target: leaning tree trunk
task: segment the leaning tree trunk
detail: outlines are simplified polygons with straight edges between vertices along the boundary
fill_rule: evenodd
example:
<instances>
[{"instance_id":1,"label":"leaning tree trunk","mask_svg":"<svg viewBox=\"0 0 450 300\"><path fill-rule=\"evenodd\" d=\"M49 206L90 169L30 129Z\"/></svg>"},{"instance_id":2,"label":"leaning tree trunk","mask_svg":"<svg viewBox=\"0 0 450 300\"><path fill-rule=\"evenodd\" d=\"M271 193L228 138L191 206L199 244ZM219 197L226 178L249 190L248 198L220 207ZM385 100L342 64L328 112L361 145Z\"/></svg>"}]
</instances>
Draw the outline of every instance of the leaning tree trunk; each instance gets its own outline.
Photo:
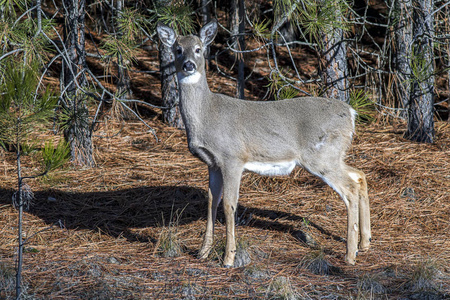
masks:
<instances>
[{"instance_id":1,"label":"leaning tree trunk","mask_svg":"<svg viewBox=\"0 0 450 300\"><path fill-rule=\"evenodd\" d=\"M433 51L433 39L434 35L433 18L432 9L433 11L433 0L415 0L413 3L414 7L413 20L413 33L414 39L411 54L411 63L413 75L412 77L410 101L408 112L408 128L405 137L413 141L431 143L434 141L434 121L433 117L434 113L434 67L433 62L434 58Z\"/></svg>"},{"instance_id":2,"label":"leaning tree trunk","mask_svg":"<svg viewBox=\"0 0 450 300\"><path fill-rule=\"evenodd\" d=\"M85 0L63 0L65 16L64 35L65 50L61 74L61 91L65 91L62 95L62 105L67 116L64 133L66 140L70 143L72 161L77 165L86 166L94 166L92 143L92 138L91 123L86 103L86 97L78 91L77 85L81 87L86 86L86 78L83 71L86 64L85 39Z\"/></svg>"},{"instance_id":3,"label":"leaning tree trunk","mask_svg":"<svg viewBox=\"0 0 450 300\"><path fill-rule=\"evenodd\" d=\"M402 117L407 117L407 112L410 100L410 84L411 72L410 57L412 41L412 31L413 17L412 0L394 0L394 22L395 26L394 30L395 34L395 77L394 81L395 85L394 93L399 105L405 110L401 114Z\"/></svg>"},{"instance_id":4,"label":"leaning tree trunk","mask_svg":"<svg viewBox=\"0 0 450 300\"><path fill-rule=\"evenodd\" d=\"M231 6L231 17L232 39L232 47L239 51L245 50L245 42L244 38L245 28L245 5L244 0L233 0ZM245 64L244 60L243 53L236 53L237 58L238 62L238 71L237 82L236 97L241 99L245 99Z\"/></svg>"},{"instance_id":5,"label":"leaning tree trunk","mask_svg":"<svg viewBox=\"0 0 450 300\"><path fill-rule=\"evenodd\" d=\"M337 27L333 27L327 29L322 36L322 43L323 47L322 52L322 69L321 76L325 85L326 93L325 91L327 97L341 100L342 101L349 102L348 81L347 48L344 39L344 29ZM336 7L336 15L338 19L337 22L342 23L343 19L342 13L338 7Z\"/></svg>"}]
</instances>

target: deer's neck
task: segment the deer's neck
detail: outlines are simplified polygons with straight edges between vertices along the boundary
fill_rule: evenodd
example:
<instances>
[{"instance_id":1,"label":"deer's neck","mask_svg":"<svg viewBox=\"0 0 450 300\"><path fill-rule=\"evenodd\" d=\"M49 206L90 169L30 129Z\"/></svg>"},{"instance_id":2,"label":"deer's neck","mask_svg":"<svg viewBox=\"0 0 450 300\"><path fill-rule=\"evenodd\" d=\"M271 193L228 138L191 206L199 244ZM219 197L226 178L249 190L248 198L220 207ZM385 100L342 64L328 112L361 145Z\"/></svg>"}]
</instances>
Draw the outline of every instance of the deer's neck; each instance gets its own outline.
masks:
<instances>
[{"instance_id":1,"label":"deer's neck","mask_svg":"<svg viewBox=\"0 0 450 300\"><path fill-rule=\"evenodd\" d=\"M209 113L208 113L211 103L212 93L208 87L205 74L198 72L198 73L185 77L178 75L178 79L180 90L180 106L181 112L188 136L192 136L196 134L200 126L196 124L200 124L203 122L203 118L208 117Z\"/></svg>"}]
</instances>

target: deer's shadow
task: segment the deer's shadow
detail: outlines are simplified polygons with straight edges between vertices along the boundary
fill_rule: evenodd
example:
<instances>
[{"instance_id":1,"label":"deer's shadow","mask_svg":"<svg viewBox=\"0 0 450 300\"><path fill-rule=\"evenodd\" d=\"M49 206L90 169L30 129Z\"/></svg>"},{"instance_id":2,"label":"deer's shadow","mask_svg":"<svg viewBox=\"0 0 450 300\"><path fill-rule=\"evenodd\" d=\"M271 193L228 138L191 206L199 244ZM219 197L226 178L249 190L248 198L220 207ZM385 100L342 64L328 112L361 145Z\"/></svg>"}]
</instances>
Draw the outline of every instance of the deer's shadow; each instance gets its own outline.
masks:
<instances>
[{"instance_id":1,"label":"deer's shadow","mask_svg":"<svg viewBox=\"0 0 450 300\"><path fill-rule=\"evenodd\" d=\"M122 236L131 241L156 242L150 237L144 237L133 232L130 228L141 228L167 226L176 219L176 225L183 225L202 219L206 219L207 211L207 192L202 189L186 186L151 186L121 190L98 192L76 192L72 193L58 190L47 190L36 192L29 213L37 216L50 225L55 224L66 229L87 229L95 231L101 230L102 232L115 237ZM277 219L289 220L301 222L308 221L309 225L314 227L324 234L338 241L343 241L340 237L336 236L304 217L285 212L239 205L236 214L238 218L237 223L251 215L264 218L253 218L244 225L248 226L291 233L294 237L298 238L298 229L294 226L279 223ZM14 191L0 188L0 204L10 204L13 192ZM218 212L218 219L223 221L223 211L220 205Z\"/></svg>"},{"instance_id":2,"label":"deer's shadow","mask_svg":"<svg viewBox=\"0 0 450 300\"><path fill-rule=\"evenodd\" d=\"M114 237L123 236L131 241L141 240L140 236L134 234L128 229L135 228L157 227L170 224L177 214L182 216L176 221L179 225L194 221L202 217L206 201L205 191L197 188L184 186L152 186L128 189L100 192L76 192L72 193L58 190L47 190L35 192L34 197L29 213L37 216L48 224L52 224L69 229L87 229L97 231L99 230ZM0 203L11 203L12 190L0 189Z\"/></svg>"}]
</instances>

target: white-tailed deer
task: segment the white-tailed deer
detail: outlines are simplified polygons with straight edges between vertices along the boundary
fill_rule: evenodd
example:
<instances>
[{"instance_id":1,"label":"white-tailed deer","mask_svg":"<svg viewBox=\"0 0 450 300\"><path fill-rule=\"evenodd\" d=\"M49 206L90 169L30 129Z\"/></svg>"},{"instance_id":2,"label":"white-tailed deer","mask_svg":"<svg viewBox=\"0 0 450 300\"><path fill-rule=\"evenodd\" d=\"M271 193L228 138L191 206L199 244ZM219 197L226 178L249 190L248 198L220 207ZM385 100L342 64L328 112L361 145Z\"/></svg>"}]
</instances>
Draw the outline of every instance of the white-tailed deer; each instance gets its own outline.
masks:
<instances>
[{"instance_id":1,"label":"white-tailed deer","mask_svg":"<svg viewBox=\"0 0 450 300\"><path fill-rule=\"evenodd\" d=\"M342 197L348 211L346 263L355 264L358 247L358 238L360 234L360 249L365 250L369 248L371 237L369 204L365 174L361 171L346 165L344 161L346 152L352 141L356 113L350 106L341 101L323 98L307 97L276 101L247 101L211 92L208 86L205 71L205 49L213 40L217 31L217 22L213 20L201 29L198 36L177 36L173 29L162 24L158 24L157 31L160 39L163 44L173 49L180 92L180 107L187 134L189 150L209 167L209 195L206 231L202 247L199 253L200 258L206 258L213 245L213 234L217 208L223 196L223 203L226 222L226 245L224 263L226 267L233 267L236 250L235 237L235 216L242 173L246 170L265 175L285 175L290 173L296 166L300 166L319 177L331 187Z\"/></svg>"}]
</instances>

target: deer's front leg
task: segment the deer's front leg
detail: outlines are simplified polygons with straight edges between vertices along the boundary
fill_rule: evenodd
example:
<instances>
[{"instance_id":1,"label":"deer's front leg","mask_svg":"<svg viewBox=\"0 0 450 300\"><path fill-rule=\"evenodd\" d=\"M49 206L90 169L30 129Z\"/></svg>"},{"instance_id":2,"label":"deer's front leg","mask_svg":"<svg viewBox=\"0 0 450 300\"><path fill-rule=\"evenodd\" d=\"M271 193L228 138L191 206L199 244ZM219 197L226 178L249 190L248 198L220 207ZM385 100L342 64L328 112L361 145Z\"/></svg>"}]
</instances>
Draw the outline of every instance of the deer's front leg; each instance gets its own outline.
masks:
<instances>
[{"instance_id":1,"label":"deer's front leg","mask_svg":"<svg viewBox=\"0 0 450 300\"><path fill-rule=\"evenodd\" d=\"M207 258L211 249L213 245L214 235L214 226L217 214L217 208L220 202L222 196L223 184L223 178L220 169L215 169L209 168L209 181L208 202L207 223L206 227L206 231L201 249L199 253L199 258L203 259Z\"/></svg>"},{"instance_id":2,"label":"deer's front leg","mask_svg":"<svg viewBox=\"0 0 450 300\"><path fill-rule=\"evenodd\" d=\"M237 169L228 170L224 176L224 195L223 200L224 210L226 222L226 244L224 262L224 267L229 268L234 267L234 261L236 253L235 232L235 214L237 207L238 202L240 181L242 173L242 168L235 168Z\"/></svg>"}]
</instances>

